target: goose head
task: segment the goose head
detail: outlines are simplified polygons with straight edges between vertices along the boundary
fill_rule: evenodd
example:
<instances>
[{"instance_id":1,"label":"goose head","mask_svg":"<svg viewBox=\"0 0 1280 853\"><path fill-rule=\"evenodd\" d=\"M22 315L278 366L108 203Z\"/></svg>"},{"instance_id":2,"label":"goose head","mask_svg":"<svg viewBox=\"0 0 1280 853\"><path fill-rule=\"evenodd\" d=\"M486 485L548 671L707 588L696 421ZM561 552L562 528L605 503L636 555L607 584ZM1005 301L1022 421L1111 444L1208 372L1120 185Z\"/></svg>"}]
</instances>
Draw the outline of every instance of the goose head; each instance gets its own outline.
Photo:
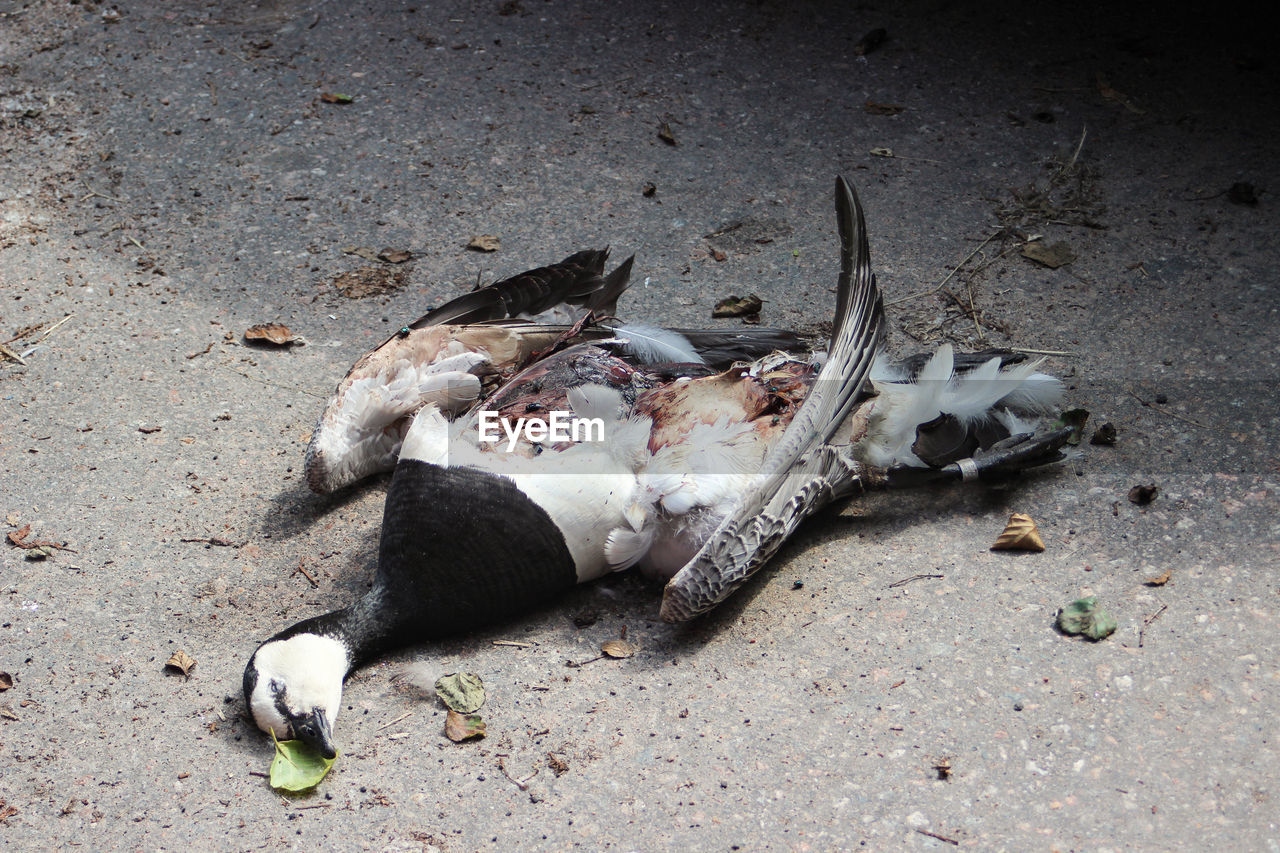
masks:
<instances>
[{"instance_id":1,"label":"goose head","mask_svg":"<svg viewBox=\"0 0 1280 853\"><path fill-rule=\"evenodd\" d=\"M281 740L294 739L302 740L326 758L336 758L336 748L333 742L333 727L340 709L343 681L348 671L349 656L345 646L339 639L314 633L303 632L272 638L261 645L250 659L244 674L244 694L249 711L259 728Z\"/></svg>"}]
</instances>

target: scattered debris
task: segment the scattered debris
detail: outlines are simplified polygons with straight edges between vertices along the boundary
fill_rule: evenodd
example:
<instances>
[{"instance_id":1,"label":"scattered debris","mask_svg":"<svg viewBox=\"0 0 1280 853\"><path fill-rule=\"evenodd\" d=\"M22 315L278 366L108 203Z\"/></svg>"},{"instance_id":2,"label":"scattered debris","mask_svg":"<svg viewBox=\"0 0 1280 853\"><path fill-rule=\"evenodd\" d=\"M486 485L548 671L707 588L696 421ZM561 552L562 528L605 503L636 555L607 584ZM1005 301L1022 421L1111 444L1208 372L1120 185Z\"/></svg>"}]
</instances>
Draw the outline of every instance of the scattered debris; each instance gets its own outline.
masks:
<instances>
[{"instance_id":1,"label":"scattered debris","mask_svg":"<svg viewBox=\"0 0 1280 853\"><path fill-rule=\"evenodd\" d=\"M1128 500L1133 503L1139 505L1146 505L1152 503L1158 495L1159 489L1155 484L1145 485L1140 484L1132 487L1128 493Z\"/></svg>"},{"instance_id":2,"label":"scattered debris","mask_svg":"<svg viewBox=\"0 0 1280 853\"><path fill-rule=\"evenodd\" d=\"M277 323L268 323L253 325L244 332L245 341L263 341L278 346L283 346L302 341L287 326Z\"/></svg>"},{"instance_id":3,"label":"scattered debris","mask_svg":"<svg viewBox=\"0 0 1280 853\"><path fill-rule=\"evenodd\" d=\"M392 720L378 727L377 731L382 731L414 715L414 711L409 711L404 713Z\"/></svg>"},{"instance_id":4,"label":"scattered debris","mask_svg":"<svg viewBox=\"0 0 1280 853\"><path fill-rule=\"evenodd\" d=\"M952 767L949 758L944 757L936 761L931 767L935 772L939 781L948 781L952 775Z\"/></svg>"},{"instance_id":5,"label":"scattered debris","mask_svg":"<svg viewBox=\"0 0 1280 853\"><path fill-rule=\"evenodd\" d=\"M274 789L294 792L302 792L312 789L321 782L336 761L336 756L333 760L325 758L301 740L278 741L273 732L272 736L275 744L275 753L270 767L269 782Z\"/></svg>"},{"instance_id":6,"label":"scattered debris","mask_svg":"<svg viewBox=\"0 0 1280 853\"><path fill-rule=\"evenodd\" d=\"M753 294L740 298L736 295L732 295L717 302L714 307L712 313L712 318L739 317L758 317L762 309L763 303L758 296Z\"/></svg>"},{"instance_id":7,"label":"scattered debris","mask_svg":"<svg viewBox=\"0 0 1280 853\"><path fill-rule=\"evenodd\" d=\"M368 246L345 246L339 250L344 254L350 254L370 261L374 261L378 260L378 255L376 250Z\"/></svg>"},{"instance_id":8,"label":"scattered debris","mask_svg":"<svg viewBox=\"0 0 1280 853\"><path fill-rule=\"evenodd\" d=\"M380 250L367 246L347 246L340 249L342 253L356 256L371 261L378 261L390 264L400 264L412 259L413 255L409 250L397 248L386 247Z\"/></svg>"},{"instance_id":9,"label":"scattered debris","mask_svg":"<svg viewBox=\"0 0 1280 853\"><path fill-rule=\"evenodd\" d=\"M164 668L168 670L179 672L185 677L189 679L191 670L196 666L197 661L182 650L176 650L165 663Z\"/></svg>"},{"instance_id":10,"label":"scattered debris","mask_svg":"<svg viewBox=\"0 0 1280 853\"><path fill-rule=\"evenodd\" d=\"M528 784L533 778L537 776L539 769L537 769L523 780L518 779L511 774L505 765L505 759L511 756L501 752L498 756L498 764L501 771L504 775L522 791L528 790Z\"/></svg>"},{"instance_id":11,"label":"scattered debris","mask_svg":"<svg viewBox=\"0 0 1280 853\"><path fill-rule=\"evenodd\" d=\"M14 361L22 365L26 365L27 363L24 358L23 358L11 349L5 343L0 343L0 355L7 359Z\"/></svg>"},{"instance_id":12,"label":"scattered debris","mask_svg":"<svg viewBox=\"0 0 1280 853\"><path fill-rule=\"evenodd\" d=\"M1022 513L1014 513L1010 517L1004 530L991 547L991 550L1019 550L1040 552L1045 550L1045 546L1036 524L1030 516Z\"/></svg>"},{"instance_id":13,"label":"scattered debris","mask_svg":"<svg viewBox=\"0 0 1280 853\"><path fill-rule=\"evenodd\" d=\"M13 678L10 673L4 671L0 671L0 692L6 691L12 688L14 683Z\"/></svg>"},{"instance_id":14,"label":"scattered debris","mask_svg":"<svg viewBox=\"0 0 1280 853\"><path fill-rule=\"evenodd\" d=\"M1066 241L1061 241L1046 245L1043 241L1033 241L1025 244L1022 250L1023 256L1052 269L1056 269L1071 263L1077 256Z\"/></svg>"},{"instance_id":15,"label":"scattered debris","mask_svg":"<svg viewBox=\"0 0 1280 853\"><path fill-rule=\"evenodd\" d=\"M1146 629L1153 623L1168 609L1168 605L1162 605L1157 611L1150 616L1145 618L1142 626L1139 631L1138 640L1138 647L1142 648L1144 645Z\"/></svg>"},{"instance_id":16,"label":"scattered debris","mask_svg":"<svg viewBox=\"0 0 1280 853\"><path fill-rule=\"evenodd\" d=\"M524 642L509 640L493 640L490 644L497 646L501 646L519 648L530 648L534 646L534 643Z\"/></svg>"},{"instance_id":17,"label":"scattered debris","mask_svg":"<svg viewBox=\"0 0 1280 853\"><path fill-rule=\"evenodd\" d=\"M676 146L677 142L667 121L663 121L657 134L659 139L671 146Z\"/></svg>"},{"instance_id":18,"label":"scattered debris","mask_svg":"<svg viewBox=\"0 0 1280 853\"><path fill-rule=\"evenodd\" d=\"M377 259L390 264L399 264L404 263L412 259L413 255L409 250L397 248L386 247L377 253Z\"/></svg>"},{"instance_id":19,"label":"scattered debris","mask_svg":"<svg viewBox=\"0 0 1280 853\"><path fill-rule=\"evenodd\" d=\"M954 846L959 846L959 840L920 828L916 828L916 832Z\"/></svg>"},{"instance_id":20,"label":"scattered debris","mask_svg":"<svg viewBox=\"0 0 1280 853\"><path fill-rule=\"evenodd\" d=\"M310 584L313 589L319 587L319 583L306 569L302 558L299 558L299 564L291 574L290 576L292 577L300 573Z\"/></svg>"},{"instance_id":21,"label":"scattered debris","mask_svg":"<svg viewBox=\"0 0 1280 853\"><path fill-rule=\"evenodd\" d=\"M486 699L482 679L474 673L452 673L440 677L435 683L435 690L442 703L452 711L468 715L482 707Z\"/></svg>"},{"instance_id":22,"label":"scattered debris","mask_svg":"<svg viewBox=\"0 0 1280 853\"><path fill-rule=\"evenodd\" d=\"M1117 439L1117 429L1111 422L1103 422L1093 433L1090 439L1091 445L1108 446L1115 446Z\"/></svg>"},{"instance_id":23,"label":"scattered debris","mask_svg":"<svg viewBox=\"0 0 1280 853\"><path fill-rule=\"evenodd\" d=\"M179 540L184 543L202 543L208 546L229 547L233 547L238 548L243 546L245 542L238 543L221 537L195 537L185 538Z\"/></svg>"},{"instance_id":24,"label":"scattered debris","mask_svg":"<svg viewBox=\"0 0 1280 853\"><path fill-rule=\"evenodd\" d=\"M1148 578L1144 581L1144 585L1152 587L1156 587L1163 586L1171 580L1173 571L1172 569L1168 569L1158 576Z\"/></svg>"},{"instance_id":25,"label":"scattered debris","mask_svg":"<svg viewBox=\"0 0 1280 853\"><path fill-rule=\"evenodd\" d=\"M29 523L18 529L11 531L6 536L12 545L22 549L26 552L27 559L43 559L53 554L53 549L64 550L73 553L77 553L63 542L45 539L37 540L27 539L31 534L31 524ZM9 523L15 523L12 518Z\"/></svg>"},{"instance_id":26,"label":"scattered debris","mask_svg":"<svg viewBox=\"0 0 1280 853\"><path fill-rule=\"evenodd\" d=\"M623 659L632 657L636 651L636 647L624 640L610 640L602 644L601 650L605 656L615 659Z\"/></svg>"},{"instance_id":27,"label":"scattered debris","mask_svg":"<svg viewBox=\"0 0 1280 853\"><path fill-rule=\"evenodd\" d=\"M384 266L378 267L364 267L338 275L333 281L334 286L343 297L357 299L393 293L406 285L408 280L407 272L403 269L394 269Z\"/></svg>"},{"instance_id":28,"label":"scattered debris","mask_svg":"<svg viewBox=\"0 0 1280 853\"><path fill-rule=\"evenodd\" d=\"M653 198L656 194L656 185L651 182L647 182L642 185L642 195L647 198Z\"/></svg>"},{"instance_id":29,"label":"scattered debris","mask_svg":"<svg viewBox=\"0 0 1280 853\"><path fill-rule=\"evenodd\" d=\"M945 575L939 574L918 574L896 581L888 585L889 589L901 587L918 580L931 579L943 579Z\"/></svg>"},{"instance_id":30,"label":"scattered debris","mask_svg":"<svg viewBox=\"0 0 1280 853\"><path fill-rule=\"evenodd\" d=\"M486 734L486 725L481 716L474 714L466 714L450 709L447 714L445 726L445 733L448 738L455 743L474 738L483 738Z\"/></svg>"},{"instance_id":31,"label":"scattered debris","mask_svg":"<svg viewBox=\"0 0 1280 853\"><path fill-rule=\"evenodd\" d=\"M1081 635L1098 642L1113 633L1117 627L1117 621L1098 605L1096 596L1090 596L1075 601L1058 611L1057 626L1063 633L1071 635Z\"/></svg>"},{"instance_id":32,"label":"scattered debris","mask_svg":"<svg viewBox=\"0 0 1280 853\"><path fill-rule=\"evenodd\" d=\"M864 35L857 43L854 47L854 54L857 56L865 56L878 49L885 40L887 36L887 32L885 28L875 28Z\"/></svg>"},{"instance_id":33,"label":"scattered debris","mask_svg":"<svg viewBox=\"0 0 1280 853\"><path fill-rule=\"evenodd\" d=\"M465 248L471 250L483 252L497 252L500 248L500 237L496 235L486 234L481 235L475 235L470 238Z\"/></svg>"},{"instance_id":34,"label":"scattered debris","mask_svg":"<svg viewBox=\"0 0 1280 853\"><path fill-rule=\"evenodd\" d=\"M162 431L162 426L158 425L149 425L143 425L138 427L138 432L150 435Z\"/></svg>"},{"instance_id":35,"label":"scattered debris","mask_svg":"<svg viewBox=\"0 0 1280 853\"><path fill-rule=\"evenodd\" d=\"M1204 429L1212 429L1207 425L1199 422L1162 407L1168 400L1164 394L1156 394L1154 401L1149 401L1144 399L1131 389L1127 389L1129 394L1144 407L1151 408L1164 414L1194 426Z\"/></svg>"},{"instance_id":36,"label":"scattered debris","mask_svg":"<svg viewBox=\"0 0 1280 853\"><path fill-rule=\"evenodd\" d=\"M320 95L321 101L332 104L348 104L352 103L354 99L351 95L336 93L325 92Z\"/></svg>"}]
</instances>

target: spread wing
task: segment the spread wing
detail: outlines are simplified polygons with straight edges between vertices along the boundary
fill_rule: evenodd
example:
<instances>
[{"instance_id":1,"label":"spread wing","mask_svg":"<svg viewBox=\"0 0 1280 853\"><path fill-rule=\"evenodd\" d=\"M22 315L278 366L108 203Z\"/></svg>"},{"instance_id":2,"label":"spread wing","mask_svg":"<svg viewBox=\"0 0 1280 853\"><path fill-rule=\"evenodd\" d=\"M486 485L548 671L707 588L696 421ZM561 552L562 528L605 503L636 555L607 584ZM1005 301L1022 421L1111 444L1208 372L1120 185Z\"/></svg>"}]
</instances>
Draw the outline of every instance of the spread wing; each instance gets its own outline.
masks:
<instances>
[{"instance_id":1,"label":"spread wing","mask_svg":"<svg viewBox=\"0 0 1280 853\"><path fill-rule=\"evenodd\" d=\"M765 459L757 482L698 552L668 583L665 587L661 615L668 621L686 621L708 610L726 598L767 562L802 520L856 483L860 469L846 450L829 444L831 437L855 406L882 334L883 302L872 272L864 216L858 197L847 180L837 177L835 197L841 242L841 263L836 312L829 355L810 392L786 432Z\"/></svg>"}]
</instances>

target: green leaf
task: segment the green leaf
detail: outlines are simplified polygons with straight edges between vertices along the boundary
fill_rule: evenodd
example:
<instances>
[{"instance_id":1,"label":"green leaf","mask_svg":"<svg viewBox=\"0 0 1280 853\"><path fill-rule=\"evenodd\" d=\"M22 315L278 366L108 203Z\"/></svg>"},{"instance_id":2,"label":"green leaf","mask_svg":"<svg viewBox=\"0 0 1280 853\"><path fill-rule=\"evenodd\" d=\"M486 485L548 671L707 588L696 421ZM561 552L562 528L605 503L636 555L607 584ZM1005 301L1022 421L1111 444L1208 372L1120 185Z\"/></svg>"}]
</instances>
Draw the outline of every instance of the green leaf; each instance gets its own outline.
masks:
<instances>
[{"instance_id":1,"label":"green leaf","mask_svg":"<svg viewBox=\"0 0 1280 853\"><path fill-rule=\"evenodd\" d=\"M1068 427L1072 429L1072 433L1066 442L1073 446L1078 446L1081 442L1085 425L1090 414L1086 409L1076 408L1064 412L1058 417L1056 425L1060 427Z\"/></svg>"},{"instance_id":2,"label":"green leaf","mask_svg":"<svg viewBox=\"0 0 1280 853\"><path fill-rule=\"evenodd\" d=\"M1112 616L1098 606L1096 595L1074 601L1058 612L1057 625L1065 634L1081 635L1096 641L1107 637L1117 629L1117 622Z\"/></svg>"},{"instance_id":3,"label":"green leaf","mask_svg":"<svg viewBox=\"0 0 1280 853\"><path fill-rule=\"evenodd\" d=\"M458 742L473 738L483 738L486 734L486 723L479 715L459 713L451 709L446 715L445 734L451 741Z\"/></svg>"},{"instance_id":4,"label":"green leaf","mask_svg":"<svg viewBox=\"0 0 1280 853\"><path fill-rule=\"evenodd\" d=\"M482 707L485 701L485 692L481 677L472 673L454 673L443 676L435 682L435 691L446 707L461 714L470 714Z\"/></svg>"},{"instance_id":5,"label":"green leaf","mask_svg":"<svg viewBox=\"0 0 1280 853\"><path fill-rule=\"evenodd\" d=\"M274 789L295 792L302 792L314 788L328 773L337 759L326 759L301 740L278 741L273 734L276 751L270 769L270 784Z\"/></svg>"}]
</instances>

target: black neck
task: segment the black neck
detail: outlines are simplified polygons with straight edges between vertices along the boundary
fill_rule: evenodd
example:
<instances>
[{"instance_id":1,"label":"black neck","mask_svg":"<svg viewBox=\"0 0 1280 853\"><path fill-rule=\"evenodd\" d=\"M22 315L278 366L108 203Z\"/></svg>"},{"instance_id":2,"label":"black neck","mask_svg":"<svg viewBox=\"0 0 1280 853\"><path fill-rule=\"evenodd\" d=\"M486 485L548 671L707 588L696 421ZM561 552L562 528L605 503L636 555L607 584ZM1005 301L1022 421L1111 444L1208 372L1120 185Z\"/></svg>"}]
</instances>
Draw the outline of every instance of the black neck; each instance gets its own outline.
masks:
<instances>
[{"instance_id":1,"label":"black neck","mask_svg":"<svg viewBox=\"0 0 1280 853\"><path fill-rule=\"evenodd\" d=\"M397 626L382 616L382 603L386 597L380 587L375 586L371 591L350 606L301 621L275 635L272 639L279 640L306 633L333 638L339 641L347 648L349 656L348 672L354 669L361 663L388 649L400 644L396 642Z\"/></svg>"}]
</instances>

